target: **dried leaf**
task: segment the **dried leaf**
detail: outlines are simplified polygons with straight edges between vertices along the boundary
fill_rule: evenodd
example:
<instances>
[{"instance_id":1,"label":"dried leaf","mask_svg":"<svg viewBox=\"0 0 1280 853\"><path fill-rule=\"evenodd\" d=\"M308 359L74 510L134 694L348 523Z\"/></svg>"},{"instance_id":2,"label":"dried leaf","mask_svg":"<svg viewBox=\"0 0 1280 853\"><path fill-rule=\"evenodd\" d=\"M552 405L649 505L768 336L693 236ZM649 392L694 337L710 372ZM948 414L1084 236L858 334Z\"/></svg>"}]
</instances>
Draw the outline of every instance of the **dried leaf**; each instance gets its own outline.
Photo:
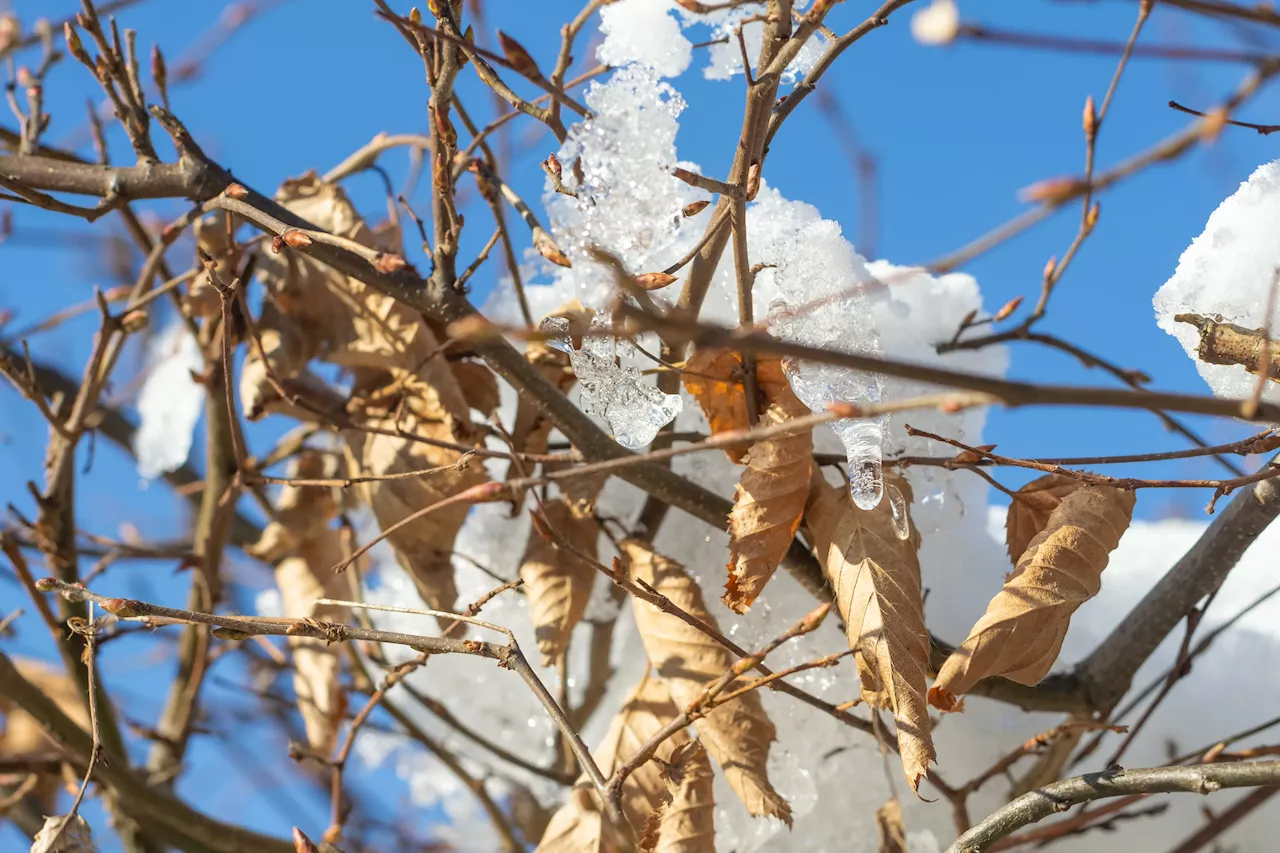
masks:
<instances>
[{"instance_id":1,"label":"dried leaf","mask_svg":"<svg viewBox=\"0 0 1280 853\"><path fill-rule=\"evenodd\" d=\"M1011 563L1016 564L1032 539L1044 529L1051 514L1065 496L1083 487L1084 483L1076 479L1054 474L1049 474L1031 481L1018 490L1017 496L1010 505L1006 519L1006 541Z\"/></svg>"},{"instance_id":2,"label":"dried leaf","mask_svg":"<svg viewBox=\"0 0 1280 853\"><path fill-rule=\"evenodd\" d=\"M484 363L475 361L459 361L452 364L452 370L468 406L490 417L498 411L500 399L496 377Z\"/></svg>"},{"instance_id":3,"label":"dried leaf","mask_svg":"<svg viewBox=\"0 0 1280 853\"><path fill-rule=\"evenodd\" d=\"M889 500L882 501L873 511L857 509L845 487L830 487L816 471L805 518L814 540L814 551L835 594L862 684L862 699L873 706L892 710L904 772L914 792L935 756L931 735L926 694L929 641L924 619L920 569L918 560L919 534L914 529L906 540L898 538ZM898 487L910 506L910 489L901 477L886 474L885 485Z\"/></svg>"},{"instance_id":4,"label":"dried leaf","mask_svg":"<svg viewBox=\"0 0 1280 853\"><path fill-rule=\"evenodd\" d=\"M876 812L876 822L879 839L879 853L907 853L907 845L901 805L896 797L892 797L881 806Z\"/></svg>"},{"instance_id":5,"label":"dried leaf","mask_svg":"<svg viewBox=\"0 0 1280 853\"><path fill-rule=\"evenodd\" d=\"M309 746L321 755L331 754L346 711L346 695L340 684L342 661L341 650L318 639L290 636L287 641L293 657L293 684ZM281 561L275 569L275 579L280 592L284 614L293 617L341 622L347 619L346 608L333 605L316 605L318 598L350 598L350 576L333 572L333 566L343 559L341 535L337 530L326 528L302 543L296 554Z\"/></svg>"},{"instance_id":6,"label":"dried leaf","mask_svg":"<svg viewBox=\"0 0 1280 853\"><path fill-rule=\"evenodd\" d=\"M715 845L713 774L707 751L700 743L695 741L684 745L674 755L670 763L668 785L669 801L659 810L655 853L714 853Z\"/></svg>"},{"instance_id":7,"label":"dried leaf","mask_svg":"<svg viewBox=\"0 0 1280 853\"><path fill-rule=\"evenodd\" d=\"M745 429L750 426L741 376L742 359L740 353L726 348L694 349L685 366L685 371L682 376L686 391L697 400L708 422L712 435L735 429ZM762 359L757 362L757 376L759 387L767 401L781 402L794 397L782 371L780 359ZM746 448L734 448L724 451L734 462L741 462L746 453Z\"/></svg>"},{"instance_id":8,"label":"dried leaf","mask_svg":"<svg viewBox=\"0 0 1280 853\"><path fill-rule=\"evenodd\" d=\"M551 666L566 649L571 632L581 619L589 602L597 571L596 566L565 549L556 548L553 542L543 537L535 526L531 531L519 572L524 584L537 644L544 666ZM597 552L598 527L594 519L576 517L565 500L545 502L543 509L546 524L575 548L595 558Z\"/></svg>"},{"instance_id":9,"label":"dried leaf","mask_svg":"<svg viewBox=\"0 0 1280 853\"><path fill-rule=\"evenodd\" d=\"M774 790L767 776L768 751L777 734L756 693L750 692L716 708L695 723L703 745L723 770L730 786L752 815L776 817L791 825L790 805ZM638 599L633 600L638 629L652 665L665 682L677 707L686 708L700 696L707 683L725 674L735 661L732 655L718 643L677 617ZM637 540L625 540L620 546L630 565L632 579L645 582L682 610L714 626L716 621L707 611L700 588L678 563L653 552L648 545Z\"/></svg>"},{"instance_id":10,"label":"dried leaf","mask_svg":"<svg viewBox=\"0 0 1280 853\"><path fill-rule=\"evenodd\" d=\"M63 829L64 817L60 816L46 817L43 826L34 838L29 853L96 853L97 848L93 843L90 826L84 818L76 813Z\"/></svg>"},{"instance_id":11,"label":"dried leaf","mask_svg":"<svg viewBox=\"0 0 1280 853\"><path fill-rule=\"evenodd\" d=\"M552 817L535 853L618 853L622 846L617 830L601 812L594 797L594 792L588 787L580 785L571 790L568 800Z\"/></svg>"},{"instance_id":12,"label":"dried leaf","mask_svg":"<svg viewBox=\"0 0 1280 853\"><path fill-rule=\"evenodd\" d=\"M87 730L89 723L84 697L79 688L67 675L65 670L34 659L14 655L12 660L19 673L55 702L58 708L79 726ZM4 696L0 694L0 757L5 757L37 753L49 750L53 745L42 724ZM47 811L53 811L61 784L60 776L51 773L41 775L33 791ZM0 782L19 785L27 775L25 773L6 778L6 774L0 773Z\"/></svg>"},{"instance_id":13,"label":"dried leaf","mask_svg":"<svg viewBox=\"0 0 1280 853\"><path fill-rule=\"evenodd\" d=\"M738 614L746 612L769 580L788 550L801 521L807 497L813 450L812 429L801 433L755 443L745 457L746 466L736 487L734 505L729 515L730 555L724 603ZM771 405L763 415L759 425L767 426L786 422L792 416L779 405Z\"/></svg>"},{"instance_id":14,"label":"dried leaf","mask_svg":"<svg viewBox=\"0 0 1280 853\"><path fill-rule=\"evenodd\" d=\"M457 450L386 433L348 433L346 442L358 461L359 473L370 477L440 468L444 469L412 478L384 479L360 484L360 495L372 509L383 531L421 510L488 479L480 464L457 466L462 454ZM453 609L457 595L451 556L454 541L471 507L461 502L428 513L395 530L387 537L401 566L411 577L428 608L445 611ZM438 406L433 410L424 405L417 414L371 424L385 431L403 430L407 433L443 443L454 443L450 420Z\"/></svg>"},{"instance_id":15,"label":"dried leaf","mask_svg":"<svg viewBox=\"0 0 1280 853\"><path fill-rule=\"evenodd\" d=\"M1100 590L1101 574L1130 521L1135 501L1134 493L1107 487L1085 486L1066 495L1052 512L1044 529L1030 542L1014 570L963 643L942 665L929 696L930 703L946 711L958 707L957 698L981 679L999 675L1021 684L1034 685L1044 678L1056 660L1073 612Z\"/></svg>"},{"instance_id":16,"label":"dried leaf","mask_svg":"<svg viewBox=\"0 0 1280 853\"><path fill-rule=\"evenodd\" d=\"M634 755L658 732L680 714L663 680L647 672L614 717L594 756L600 771L607 777ZM624 815L637 833L644 828L648 816L662 801L667 786L660 765L657 761L649 761L634 770L623 784L621 805ZM654 754L659 761L669 762L677 748L691 741L687 733L683 730L669 737Z\"/></svg>"}]
</instances>

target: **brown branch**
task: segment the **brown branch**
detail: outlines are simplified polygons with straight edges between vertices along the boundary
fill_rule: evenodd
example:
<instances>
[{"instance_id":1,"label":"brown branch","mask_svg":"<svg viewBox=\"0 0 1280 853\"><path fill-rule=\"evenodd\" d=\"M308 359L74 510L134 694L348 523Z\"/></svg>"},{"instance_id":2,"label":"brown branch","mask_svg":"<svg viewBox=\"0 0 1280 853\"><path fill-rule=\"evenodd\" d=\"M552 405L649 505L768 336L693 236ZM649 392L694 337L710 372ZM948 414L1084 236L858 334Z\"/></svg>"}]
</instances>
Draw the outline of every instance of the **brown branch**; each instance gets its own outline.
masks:
<instances>
[{"instance_id":1,"label":"brown branch","mask_svg":"<svg viewBox=\"0 0 1280 853\"><path fill-rule=\"evenodd\" d=\"M1105 798L1144 793L1194 793L1203 795L1225 788L1280 785L1280 760L1230 764L1169 767L1089 774L1057 782L1020 796L982 821L950 846L946 853L980 853L1021 827L1032 824L1076 804Z\"/></svg>"}]
</instances>

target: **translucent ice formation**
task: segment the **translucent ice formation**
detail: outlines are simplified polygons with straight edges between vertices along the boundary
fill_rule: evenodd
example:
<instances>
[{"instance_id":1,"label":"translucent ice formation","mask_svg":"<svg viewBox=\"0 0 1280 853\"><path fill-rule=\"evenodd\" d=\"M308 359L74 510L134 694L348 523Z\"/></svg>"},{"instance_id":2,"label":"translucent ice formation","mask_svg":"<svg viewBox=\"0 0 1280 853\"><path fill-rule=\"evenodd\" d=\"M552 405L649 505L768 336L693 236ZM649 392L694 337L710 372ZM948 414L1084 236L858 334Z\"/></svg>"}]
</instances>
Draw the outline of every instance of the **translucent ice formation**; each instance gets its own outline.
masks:
<instances>
[{"instance_id":1,"label":"translucent ice formation","mask_svg":"<svg viewBox=\"0 0 1280 853\"><path fill-rule=\"evenodd\" d=\"M1270 318L1264 316L1276 269L1280 267L1280 242L1275 238L1280 225L1280 159L1262 166L1211 214L1204 230L1183 253L1174 274L1155 294L1154 307L1159 327L1178 339L1189 356L1195 360L1200 337L1195 325L1174 320L1177 314L1218 315L1223 321L1251 328L1270 328L1274 334L1280 327L1280 309ZM1215 365L1196 360L1196 369L1217 396L1245 398L1253 394L1258 379L1241 365ZM1263 399L1280 403L1280 387L1270 382Z\"/></svg>"},{"instance_id":2,"label":"translucent ice formation","mask_svg":"<svg viewBox=\"0 0 1280 853\"><path fill-rule=\"evenodd\" d=\"M564 336L549 340L550 345L567 353L581 390L580 401L583 410L606 420L619 444L630 449L638 449L649 444L661 428L672 421L681 410L683 401L679 395L670 395L644 382L639 368L622 363L632 348L631 343L606 334L583 336L581 348L575 349L569 335L569 321L562 317L547 317L539 327L545 333ZM607 312L598 312L592 322L592 329L609 329L612 325Z\"/></svg>"},{"instance_id":3,"label":"translucent ice formation","mask_svg":"<svg viewBox=\"0 0 1280 853\"><path fill-rule=\"evenodd\" d=\"M864 263L842 236L838 223L819 219L800 229L793 237L776 240L764 251L763 263L772 265L773 280L783 299L771 310L771 325L781 336L807 345L870 355L881 355L883 350L864 287L873 280ZM839 366L802 360L790 360L783 364L794 392L812 411L823 412L833 401L860 404L880 402L885 384L882 376ZM870 419L846 419L831 424L845 448L849 464L850 490L854 502L863 509L876 508L883 496L882 464L888 419L884 416Z\"/></svg>"}]
</instances>

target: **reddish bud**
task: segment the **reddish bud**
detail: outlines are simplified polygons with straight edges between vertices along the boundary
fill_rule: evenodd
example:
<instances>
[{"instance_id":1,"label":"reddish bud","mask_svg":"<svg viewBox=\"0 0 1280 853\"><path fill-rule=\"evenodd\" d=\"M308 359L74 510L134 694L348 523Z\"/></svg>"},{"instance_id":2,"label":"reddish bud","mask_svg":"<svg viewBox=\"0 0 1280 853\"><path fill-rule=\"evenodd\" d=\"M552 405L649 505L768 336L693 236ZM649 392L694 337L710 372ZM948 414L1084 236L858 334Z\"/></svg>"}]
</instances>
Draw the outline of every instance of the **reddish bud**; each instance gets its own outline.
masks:
<instances>
[{"instance_id":1,"label":"reddish bud","mask_svg":"<svg viewBox=\"0 0 1280 853\"><path fill-rule=\"evenodd\" d=\"M1086 217L1085 224L1090 231L1096 226L1100 212L1100 206L1098 202L1094 202L1091 207Z\"/></svg>"},{"instance_id":2,"label":"reddish bud","mask_svg":"<svg viewBox=\"0 0 1280 853\"><path fill-rule=\"evenodd\" d=\"M562 165L554 153L548 155L544 163L546 170L557 178L562 177Z\"/></svg>"},{"instance_id":3,"label":"reddish bud","mask_svg":"<svg viewBox=\"0 0 1280 853\"><path fill-rule=\"evenodd\" d=\"M75 59L83 64L88 65L92 67L92 63L89 58L81 42L75 29L69 21L64 24L64 37L68 51Z\"/></svg>"},{"instance_id":4,"label":"reddish bud","mask_svg":"<svg viewBox=\"0 0 1280 853\"><path fill-rule=\"evenodd\" d=\"M699 200L686 205L682 210L683 217L688 218L695 216L707 207L711 203L707 200Z\"/></svg>"},{"instance_id":5,"label":"reddish bud","mask_svg":"<svg viewBox=\"0 0 1280 853\"><path fill-rule=\"evenodd\" d=\"M754 200L759 190L761 181L761 163L755 162L750 165L748 171L746 189L746 199L749 201Z\"/></svg>"},{"instance_id":6,"label":"reddish bud","mask_svg":"<svg viewBox=\"0 0 1280 853\"><path fill-rule=\"evenodd\" d=\"M513 69L524 76L538 79L541 75L534 60L522 45L499 29L497 33L504 54L508 62Z\"/></svg>"},{"instance_id":7,"label":"reddish bud","mask_svg":"<svg viewBox=\"0 0 1280 853\"><path fill-rule=\"evenodd\" d=\"M830 412L841 418L849 418L860 417L864 414L862 408L854 404L842 401L829 403L826 409Z\"/></svg>"},{"instance_id":8,"label":"reddish bud","mask_svg":"<svg viewBox=\"0 0 1280 853\"><path fill-rule=\"evenodd\" d=\"M236 183L232 183L225 188L223 192L227 197L238 200L245 198L248 194L247 188L240 184Z\"/></svg>"},{"instance_id":9,"label":"reddish bud","mask_svg":"<svg viewBox=\"0 0 1280 853\"><path fill-rule=\"evenodd\" d=\"M296 853L319 853L319 849L310 838L306 835L297 827L293 827L293 839Z\"/></svg>"},{"instance_id":10,"label":"reddish bud","mask_svg":"<svg viewBox=\"0 0 1280 853\"><path fill-rule=\"evenodd\" d=\"M960 325L961 330L966 329L972 324L978 313L978 309L975 308L969 311L962 319Z\"/></svg>"},{"instance_id":11,"label":"reddish bud","mask_svg":"<svg viewBox=\"0 0 1280 853\"><path fill-rule=\"evenodd\" d=\"M1039 181L1021 190L1018 195L1019 199L1027 203L1042 203L1052 205L1060 204L1074 197L1084 190L1084 182L1075 176L1060 176Z\"/></svg>"},{"instance_id":12,"label":"reddish bud","mask_svg":"<svg viewBox=\"0 0 1280 853\"><path fill-rule=\"evenodd\" d=\"M35 586L38 591L45 592L49 592L58 588L59 582L53 578L46 577L39 579L35 582Z\"/></svg>"},{"instance_id":13,"label":"reddish bud","mask_svg":"<svg viewBox=\"0 0 1280 853\"><path fill-rule=\"evenodd\" d=\"M567 268L572 266L571 262L547 232L540 228L535 228L533 237L534 247L542 256L552 263Z\"/></svg>"},{"instance_id":14,"label":"reddish bud","mask_svg":"<svg viewBox=\"0 0 1280 853\"><path fill-rule=\"evenodd\" d=\"M644 290L649 291L657 290L666 287L676 281L677 277L664 272L652 272L634 276L635 283Z\"/></svg>"},{"instance_id":15,"label":"reddish bud","mask_svg":"<svg viewBox=\"0 0 1280 853\"><path fill-rule=\"evenodd\" d=\"M148 313L144 310L133 310L125 313L120 320L121 326L125 332L131 334L136 333L144 329L148 324Z\"/></svg>"},{"instance_id":16,"label":"reddish bud","mask_svg":"<svg viewBox=\"0 0 1280 853\"><path fill-rule=\"evenodd\" d=\"M1087 96L1082 118L1082 125L1085 136L1087 140L1092 141L1096 135L1097 127L1097 115L1094 101L1091 95Z\"/></svg>"},{"instance_id":17,"label":"reddish bud","mask_svg":"<svg viewBox=\"0 0 1280 853\"><path fill-rule=\"evenodd\" d=\"M136 606L137 602L118 598L111 598L101 602L100 606L109 613L122 618L127 618L139 616L139 612Z\"/></svg>"},{"instance_id":18,"label":"reddish bud","mask_svg":"<svg viewBox=\"0 0 1280 853\"><path fill-rule=\"evenodd\" d=\"M1057 260L1056 256L1052 256L1047 262L1043 270L1042 275L1044 280L1048 280L1052 278L1056 271Z\"/></svg>"},{"instance_id":19,"label":"reddish bud","mask_svg":"<svg viewBox=\"0 0 1280 853\"><path fill-rule=\"evenodd\" d=\"M800 623L799 630L801 634L807 634L817 629L822 623L830 612L831 606L829 602L822 604L815 608L806 615Z\"/></svg>"},{"instance_id":20,"label":"reddish bud","mask_svg":"<svg viewBox=\"0 0 1280 853\"><path fill-rule=\"evenodd\" d=\"M167 88L167 67L162 53L158 45L153 45L151 57L151 69L153 79L158 89L162 92Z\"/></svg>"},{"instance_id":21,"label":"reddish bud","mask_svg":"<svg viewBox=\"0 0 1280 853\"><path fill-rule=\"evenodd\" d=\"M993 322L999 322L1011 316L1018 308L1023 300L1023 296L1020 295L1015 297L1005 304L993 317Z\"/></svg>"},{"instance_id":22,"label":"reddish bud","mask_svg":"<svg viewBox=\"0 0 1280 853\"><path fill-rule=\"evenodd\" d=\"M375 257L373 263L375 269L382 273L394 273L407 267L408 263L404 257L398 254L390 253L378 253Z\"/></svg>"},{"instance_id":23,"label":"reddish bud","mask_svg":"<svg viewBox=\"0 0 1280 853\"><path fill-rule=\"evenodd\" d=\"M980 461L998 445L995 444L981 445L973 449L967 449L960 452L953 458L953 462L961 464L972 464Z\"/></svg>"}]
</instances>

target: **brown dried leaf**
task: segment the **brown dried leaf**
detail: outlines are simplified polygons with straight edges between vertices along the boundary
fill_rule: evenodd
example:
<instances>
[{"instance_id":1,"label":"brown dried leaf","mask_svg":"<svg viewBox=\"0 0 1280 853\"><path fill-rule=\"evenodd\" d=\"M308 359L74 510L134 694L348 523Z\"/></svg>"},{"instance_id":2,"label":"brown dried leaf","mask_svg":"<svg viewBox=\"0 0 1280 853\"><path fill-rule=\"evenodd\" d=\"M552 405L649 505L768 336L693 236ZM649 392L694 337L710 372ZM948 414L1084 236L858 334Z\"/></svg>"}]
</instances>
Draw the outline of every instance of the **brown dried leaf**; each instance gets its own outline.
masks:
<instances>
[{"instance_id":1,"label":"brown dried leaf","mask_svg":"<svg viewBox=\"0 0 1280 853\"><path fill-rule=\"evenodd\" d=\"M495 375L484 363L475 361L459 361L452 364L452 371L467 403L471 408L481 412L486 416L491 416L497 412L500 402L499 391Z\"/></svg>"},{"instance_id":2,"label":"brown dried leaf","mask_svg":"<svg viewBox=\"0 0 1280 853\"><path fill-rule=\"evenodd\" d=\"M346 608L334 605L316 605L319 598L350 598L350 575L334 573L333 566L343 559L341 533L331 528L325 528L301 544L296 554L281 561L275 568L275 579L281 595L283 612L286 616L340 622L347 618ZM326 644L323 640L291 636L287 640L293 656L293 683L309 746L323 756L331 753L346 710L346 695L340 684L342 661L340 648Z\"/></svg>"},{"instance_id":3,"label":"brown dried leaf","mask_svg":"<svg viewBox=\"0 0 1280 853\"><path fill-rule=\"evenodd\" d=\"M601 773L607 777L634 755L658 732L680 714L663 680L646 672L640 682L614 717L594 756ZM650 760L634 770L623 784L621 805L624 815L637 834L645 827L647 816L662 802L666 785L660 763ZM660 761L670 762L676 749L691 741L686 731L682 730L664 741L654 755Z\"/></svg>"},{"instance_id":4,"label":"brown dried leaf","mask_svg":"<svg viewBox=\"0 0 1280 853\"><path fill-rule=\"evenodd\" d=\"M853 505L847 487L830 487L816 471L805 518L814 540L814 551L834 592L862 683L862 699L871 705L893 711L904 772L914 792L935 756L931 735L926 694L929 641L924 619L920 569L918 560L919 534L913 529L907 540L897 537L889 499L883 500L875 510L865 511ZM910 506L910 491L904 479L886 473L885 485L899 488Z\"/></svg>"},{"instance_id":5,"label":"brown dried leaf","mask_svg":"<svg viewBox=\"0 0 1280 853\"><path fill-rule=\"evenodd\" d=\"M89 721L83 694L62 668L56 668L42 661L14 655L12 660L19 673L55 702L58 708L79 726L87 730ZM46 733L44 726L6 697L0 695L0 757L46 752L55 746ZM42 775L33 791L47 811L53 811L62 782L57 774ZM21 784L26 774L6 778L5 774L0 774L0 782Z\"/></svg>"},{"instance_id":6,"label":"brown dried leaf","mask_svg":"<svg viewBox=\"0 0 1280 853\"><path fill-rule=\"evenodd\" d=\"M572 631L581 619L589 602L597 571L594 565L566 549L560 549L541 535L536 526L531 531L519 571L529 605L530 613L543 666L551 666L566 649ZM575 548L594 558L597 553L598 527L594 519L574 516L566 500L547 501L542 507L546 524Z\"/></svg>"},{"instance_id":7,"label":"brown dried leaf","mask_svg":"<svg viewBox=\"0 0 1280 853\"><path fill-rule=\"evenodd\" d=\"M876 822L879 838L879 853L907 853L907 845L901 805L896 797L892 797L876 811Z\"/></svg>"},{"instance_id":8,"label":"brown dried leaf","mask_svg":"<svg viewBox=\"0 0 1280 853\"><path fill-rule=\"evenodd\" d=\"M713 773L706 749L699 742L691 741L675 752L670 763L668 785L669 801L659 809L655 853L714 853L715 845Z\"/></svg>"},{"instance_id":9,"label":"brown dried leaf","mask_svg":"<svg viewBox=\"0 0 1280 853\"><path fill-rule=\"evenodd\" d=\"M1032 481L1019 489L1009 508L1006 520L1006 533L1007 551L1014 566L1033 538L1045 528L1050 515L1064 497L1086 485L1079 480L1055 474L1049 474Z\"/></svg>"},{"instance_id":10,"label":"brown dried leaf","mask_svg":"<svg viewBox=\"0 0 1280 853\"><path fill-rule=\"evenodd\" d=\"M600 811L592 789L581 784L570 791L568 800L552 817L535 853L618 853L622 847L618 831Z\"/></svg>"},{"instance_id":11,"label":"brown dried leaf","mask_svg":"<svg viewBox=\"0 0 1280 853\"><path fill-rule=\"evenodd\" d=\"M745 429L750 427L741 375L742 359L740 353L726 348L694 349L685 366L682 376L685 388L698 402L708 422L712 435L735 429ZM757 377L759 386L766 400L783 404L786 411L794 412L789 403L794 397L782 371L780 359L762 359L757 362ZM726 453L734 462L741 462L746 453L746 448L726 449Z\"/></svg>"},{"instance_id":12,"label":"brown dried leaf","mask_svg":"<svg viewBox=\"0 0 1280 853\"><path fill-rule=\"evenodd\" d=\"M462 454L456 449L429 444L396 435L351 432L347 436L349 455L357 459L359 474L376 476L445 467L440 471L415 477L365 482L358 487L363 500L371 507L383 531L414 513L487 480L483 467L478 464L457 466ZM471 507L460 502L423 515L387 536L399 563L410 575L428 608L448 611L454 607L457 596L451 556L454 541ZM397 421L374 422L370 425L393 432L398 428L411 434L442 442L454 442L449 418L437 407L434 419L428 407L419 415L408 415Z\"/></svg>"},{"instance_id":13,"label":"brown dried leaf","mask_svg":"<svg viewBox=\"0 0 1280 853\"><path fill-rule=\"evenodd\" d=\"M258 541L245 549L250 555L267 562L275 563L289 555L298 553L305 543L320 535L338 514L341 506L341 495L336 488L286 485L281 490L275 502L275 517L264 529ZM293 458L285 473L289 479L322 479L335 477L337 473L337 458L316 450L306 449ZM339 562L340 558L329 565Z\"/></svg>"},{"instance_id":14,"label":"brown dried leaf","mask_svg":"<svg viewBox=\"0 0 1280 853\"><path fill-rule=\"evenodd\" d=\"M1085 486L1066 495L1052 512L1044 529L1030 542L1014 570L963 643L941 667L929 696L930 703L944 710L956 709L959 696L983 678L999 675L1021 684L1034 685L1044 678L1056 660L1074 610L1099 592L1102 572L1130 522L1136 496L1131 492L1100 486Z\"/></svg>"},{"instance_id":15,"label":"brown dried leaf","mask_svg":"<svg viewBox=\"0 0 1280 853\"><path fill-rule=\"evenodd\" d=\"M811 429L801 433L755 443L745 457L746 466L736 487L734 505L729 515L730 555L724 603L738 614L746 612L767 583L790 546L803 514L808 492L813 446ZM761 417L760 426L780 424L791 418L779 405L771 405Z\"/></svg>"},{"instance_id":16,"label":"brown dried leaf","mask_svg":"<svg viewBox=\"0 0 1280 853\"><path fill-rule=\"evenodd\" d=\"M776 817L791 825L791 813L788 803L775 791L767 776L768 751L777 734L756 693L750 692L716 708L695 723L702 742L724 772L730 786L752 815ZM707 683L725 674L735 661L732 655L722 646L686 622L638 599L633 600L638 629L652 665L665 682L677 707L687 708L700 696ZM716 622L707 609L700 589L679 564L653 552L648 544L632 539L620 544L634 580L647 583L681 609L713 626Z\"/></svg>"}]
</instances>

